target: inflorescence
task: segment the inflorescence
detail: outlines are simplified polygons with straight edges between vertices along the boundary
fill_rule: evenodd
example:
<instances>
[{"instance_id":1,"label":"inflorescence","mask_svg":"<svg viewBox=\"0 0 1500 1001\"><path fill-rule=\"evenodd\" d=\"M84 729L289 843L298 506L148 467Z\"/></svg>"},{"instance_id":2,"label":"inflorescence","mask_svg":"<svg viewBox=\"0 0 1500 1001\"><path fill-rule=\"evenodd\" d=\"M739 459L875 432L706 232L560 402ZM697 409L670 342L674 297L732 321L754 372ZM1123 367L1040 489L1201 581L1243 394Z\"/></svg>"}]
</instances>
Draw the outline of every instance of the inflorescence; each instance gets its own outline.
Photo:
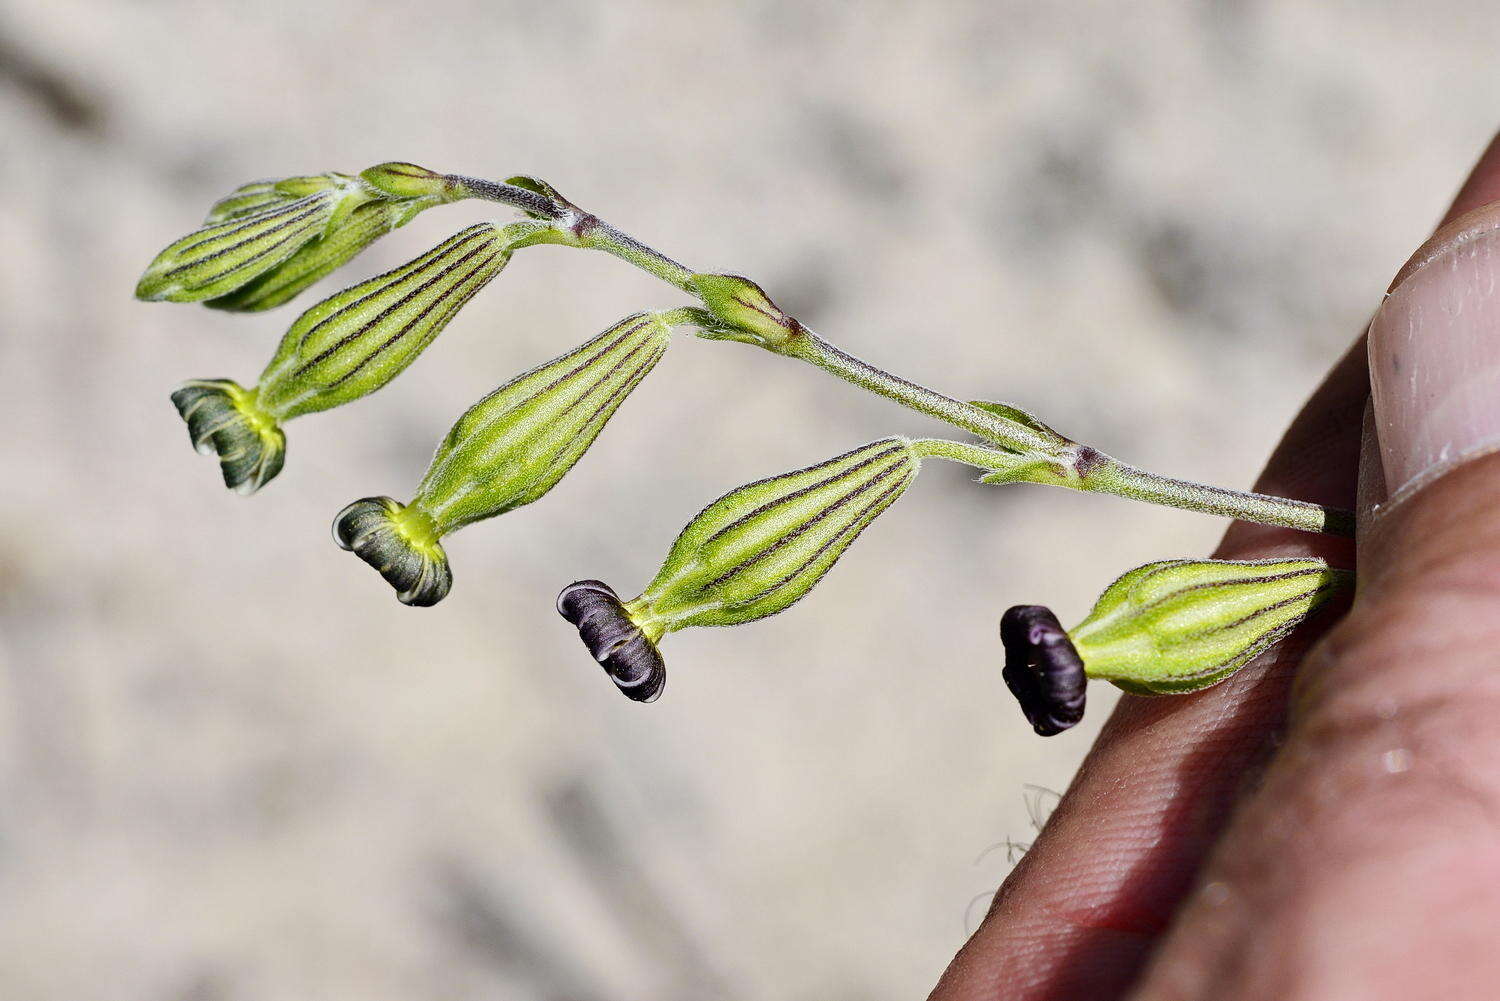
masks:
<instances>
[{"instance_id":1,"label":"inflorescence","mask_svg":"<svg viewBox=\"0 0 1500 1001\"><path fill-rule=\"evenodd\" d=\"M277 477L286 459L285 421L369 396L400 374L521 248L544 243L598 250L622 259L692 296L693 304L630 315L576 348L513 378L470 407L445 436L408 502L377 495L353 501L334 519L334 539L381 574L404 605L430 606L449 594L454 577L441 540L455 530L538 500L562 479L668 348L674 329L688 327L705 339L738 341L801 361L965 433L965 439L885 437L815 464L738 487L712 502L686 525L642 594L626 602L602 581L579 581L563 589L556 605L622 692L635 701L652 702L665 686L662 636L689 626L740 624L773 615L805 597L867 526L902 495L929 457L977 467L981 483L1032 482L1117 496L1310 532L1351 534L1351 514L1308 502L1206 486L1146 472L1071 439L1009 403L960 401L877 368L841 350L780 309L757 284L741 276L695 272L582 210L542 180L521 176L500 183L392 161L354 175L329 173L247 183L213 205L200 228L169 245L152 261L135 290L141 300L201 303L225 311L258 312L282 305L427 208L473 198L518 208L522 219L472 224L408 263L324 298L295 319L252 387L226 379L192 379L171 395L197 450L217 456L226 487L251 495ZM1038 734L1057 734L1082 719L1087 679L1100 677L1141 695L1186 692L1219 682L1296 627L1351 578L1320 560L1248 561L1174 560L1144 565L1112 583L1083 623L1068 631L1042 606L1015 606L1001 617L1005 681Z\"/></svg>"}]
</instances>

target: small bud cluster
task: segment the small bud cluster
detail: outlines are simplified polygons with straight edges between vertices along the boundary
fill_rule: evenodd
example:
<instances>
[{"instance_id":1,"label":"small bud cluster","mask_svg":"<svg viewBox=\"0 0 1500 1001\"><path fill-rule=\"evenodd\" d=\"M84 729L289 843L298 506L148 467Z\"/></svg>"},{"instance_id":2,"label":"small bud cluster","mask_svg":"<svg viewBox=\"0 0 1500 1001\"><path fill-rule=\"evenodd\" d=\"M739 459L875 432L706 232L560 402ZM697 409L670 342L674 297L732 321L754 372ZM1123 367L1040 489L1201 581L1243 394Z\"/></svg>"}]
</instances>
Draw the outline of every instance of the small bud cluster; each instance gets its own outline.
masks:
<instances>
[{"instance_id":1,"label":"small bud cluster","mask_svg":"<svg viewBox=\"0 0 1500 1001\"><path fill-rule=\"evenodd\" d=\"M422 210L445 201L452 187L443 177L412 164L390 163L371 168L357 177L335 173L248 183L213 205L202 228L178 240L160 252L137 284L136 297L151 301L197 302L232 311L261 311L282 304L345 263L383 235L403 225Z\"/></svg>"}]
</instances>

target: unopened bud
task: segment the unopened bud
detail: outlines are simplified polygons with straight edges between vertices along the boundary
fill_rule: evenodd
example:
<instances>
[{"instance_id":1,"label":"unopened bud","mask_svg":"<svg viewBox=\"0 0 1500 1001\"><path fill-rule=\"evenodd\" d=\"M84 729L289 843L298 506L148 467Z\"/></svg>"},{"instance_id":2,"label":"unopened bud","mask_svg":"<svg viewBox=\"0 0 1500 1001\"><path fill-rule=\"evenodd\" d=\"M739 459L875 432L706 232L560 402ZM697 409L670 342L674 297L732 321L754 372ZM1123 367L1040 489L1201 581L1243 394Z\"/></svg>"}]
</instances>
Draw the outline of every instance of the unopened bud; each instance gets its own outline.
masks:
<instances>
[{"instance_id":1,"label":"unopened bud","mask_svg":"<svg viewBox=\"0 0 1500 1001\"><path fill-rule=\"evenodd\" d=\"M261 180L244 184L213 204L203 221L205 226L216 224L228 220L254 214L272 206L295 200L295 196L287 194L279 188L278 180Z\"/></svg>"},{"instance_id":2,"label":"unopened bud","mask_svg":"<svg viewBox=\"0 0 1500 1001\"><path fill-rule=\"evenodd\" d=\"M408 199L426 197L443 197L456 187L451 177L411 163L403 162L388 162L367 169L359 174L362 180L389 197L399 199Z\"/></svg>"},{"instance_id":3,"label":"unopened bud","mask_svg":"<svg viewBox=\"0 0 1500 1001\"><path fill-rule=\"evenodd\" d=\"M296 176L278 180L273 184L277 191L288 197L297 198L329 190L352 187L353 178L348 175L336 172Z\"/></svg>"},{"instance_id":4,"label":"unopened bud","mask_svg":"<svg viewBox=\"0 0 1500 1001\"><path fill-rule=\"evenodd\" d=\"M204 304L211 308L237 312L255 312L267 310L283 304L346 263L376 240L408 221L414 213L412 206L406 203L376 201L363 203L331 225L325 235L307 242L296 253L276 267L229 293L207 300Z\"/></svg>"},{"instance_id":5,"label":"unopened bud","mask_svg":"<svg viewBox=\"0 0 1500 1001\"><path fill-rule=\"evenodd\" d=\"M195 302L228 294L285 262L308 242L324 235L341 201L340 189L330 188L297 198L274 201L257 211L231 217L206 226L174 242L158 254L139 281L135 291L136 298L151 301Z\"/></svg>"},{"instance_id":6,"label":"unopened bud","mask_svg":"<svg viewBox=\"0 0 1500 1001\"><path fill-rule=\"evenodd\" d=\"M907 439L884 438L811 467L745 485L713 502L682 530L654 579L639 598L611 607L618 636L639 634L652 649L665 633L692 626L725 626L753 621L780 612L806 595L829 570L862 530L901 495L917 474L921 459ZM586 635L584 640L613 677L616 669ZM560 611L578 624L560 602ZM633 691L615 676L628 695Z\"/></svg>"},{"instance_id":7,"label":"unopened bud","mask_svg":"<svg viewBox=\"0 0 1500 1001\"><path fill-rule=\"evenodd\" d=\"M1077 722L1083 714L1083 677L1104 679L1133 694L1152 695L1192 692L1222 681L1296 628L1341 588L1352 584L1352 572L1332 568L1319 558L1256 561L1172 560L1148 564L1126 573L1106 589L1085 621L1063 635L1049 611L1039 606L1017 606L1006 613L1001 626L1006 653L1005 679L1039 734L1057 733Z\"/></svg>"},{"instance_id":8,"label":"unopened bud","mask_svg":"<svg viewBox=\"0 0 1500 1001\"><path fill-rule=\"evenodd\" d=\"M672 314L642 313L627 318L574 350L515 378L468 409L443 439L412 500L404 506L388 498L368 498L350 505L335 519L334 534L338 543L377 569L406 604L431 605L446 595L453 579L439 539L467 524L493 517L535 501L547 493L583 455L633 388L648 374L666 350L670 336Z\"/></svg>"},{"instance_id":9,"label":"unopened bud","mask_svg":"<svg viewBox=\"0 0 1500 1001\"><path fill-rule=\"evenodd\" d=\"M701 335L710 339L741 340L768 347L780 345L799 335L803 329L798 321L779 308L755 282L741 276L721 274L694 274L689 281L691 289L699 295L707 308L724 326L720 328L705 328Z\"/></svg>"},{"instance_id":10,"label":"unopened bud","mask_svg":"<svg viewBox=\"0 0 1500 1001\"><path fill-rule=\"evenodd\" d=\"M279 424L294 417L335 407L377 391L403 371L444 328L461 306L501 270L510 257L511 232L486 222L465 229L416 260L336 294L309 308L292 324L254 390L238 390L255 403L257 425L263 434L280 433ZM270 480L280 468L280 446L277 459L263 475L233 484L247 494ZM195 444L206 442L221 451L235 451L236 443L194 433ZM200 384L192 381L178 393Z\"/></svg>"}]
</instances>

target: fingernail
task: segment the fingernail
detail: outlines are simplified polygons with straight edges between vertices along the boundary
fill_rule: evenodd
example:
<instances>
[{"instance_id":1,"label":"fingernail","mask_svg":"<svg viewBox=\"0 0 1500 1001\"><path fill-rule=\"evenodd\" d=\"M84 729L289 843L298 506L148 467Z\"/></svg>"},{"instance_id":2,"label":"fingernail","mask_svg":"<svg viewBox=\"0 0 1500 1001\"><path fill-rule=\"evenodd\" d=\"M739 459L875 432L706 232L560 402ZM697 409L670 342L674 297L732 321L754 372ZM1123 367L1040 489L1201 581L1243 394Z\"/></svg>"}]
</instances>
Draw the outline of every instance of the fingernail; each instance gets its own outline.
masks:
<instances>
[{"instance_id":1,"label":"fingernail","mask_svg":"<svg viewBox=\"0 0 1500 1001\"><path fill-rule=\"evenodd\" d=\"M1369 346L1374 422L1388 495L1396 500L1464 462L1500 447L1500 203L1493 203L1463 216L1436 233L1401 271L1370 327Z\"/></svg>"}]
</instances>

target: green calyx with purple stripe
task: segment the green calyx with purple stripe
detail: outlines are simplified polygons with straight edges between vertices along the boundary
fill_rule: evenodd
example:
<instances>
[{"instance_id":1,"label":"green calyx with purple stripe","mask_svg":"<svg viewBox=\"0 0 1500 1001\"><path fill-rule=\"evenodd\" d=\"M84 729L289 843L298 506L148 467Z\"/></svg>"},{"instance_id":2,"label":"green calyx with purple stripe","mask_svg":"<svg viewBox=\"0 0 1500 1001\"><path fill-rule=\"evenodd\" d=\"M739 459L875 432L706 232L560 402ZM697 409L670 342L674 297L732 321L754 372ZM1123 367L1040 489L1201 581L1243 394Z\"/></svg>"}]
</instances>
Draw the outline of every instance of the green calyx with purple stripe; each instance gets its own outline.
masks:
<instances>
[{"instance_id":1,"label":"green calyx with purple stripe","mask_svg":"<svg viewBox=\"0 0 1500 1001\"><path fill-rule=\"evenodd\" d=\"M380 571L404 604L431 604L445 595L452 581L445 553L437 540L463 526L493 517L535 501L552 489L584 454L631 391L644 379L667 349L672 325L687 318L685 311L633 314L570 352L518 376L469 408L441 441L423 479L405 506L385 498L368 498L350 505L337 517L333 531L338 543Z\"/></svg>"},{"instance_id":2,"label":"green calyx with purple stripe","mask_svg":"<svg viewBox=\"0 0 1500 1001\"><path fill-rule=\"evenodd\" d=\"M634 629L612 631L638 645L641 639L653 650L664 633L694 626L727 626L749 622L780 612L808 594L866 527L901 495L917 475L923 453L910 439L893 437L875 441L807 468L760 480L729 492L705 508L681 531L654 579L637 599L621 603L616 618L624 617ZM614 652L585 637L595 658L608 669ZM578 618L560 603L564 615L579 626ZM656 689L664 682L664 676L652 683Z\"/></svg>"},{"instance_id":3,"label":"green calyx with purple stripe","mask_svg":"<svg viewBox=\"0 0 1500 1001\"><path fill-rule=\"evenodd\" d=\"M679 534L657 575L631 606L650 635L693 626L726 626L752 621L781 611L807 594L872 520L898 499L915 477L921 460L906 438L883 438L812 466L747 484L717 499L696 516Z\"/></svg>"},{"instance_id":4,"label":"green calyx with purple stripe","mask_svg":"<svg viewBox=\"0 0 1500 1001\"><path fill-rule=\"evenodd\" d=\"M1108 680L1134 694L1168 694L1195 691L1220 682L1284 637L1340 590L1353 584L1353 574L1314 557L1249 561L1182 559L1152 562L1122 575L1103 592L1087 618L1067 632L1090 677Z\"/></svg>"},{"instance_id":5,"label":"green calyx with purple stripe","mask_svg":"<svg viewBox=\"0 0 1500 1001\"><path fill-rule=\"evenodd\" d=\"M1153 562L1128 571L1104 590L1088 617L1065 633L1050 610L1042 606L1014 606L1000 620L1005 659L1003 678L1037 733L1046 737L1064 731L1083 719L1086 680L1102 678L1135 695L1180 694L1199 690L1223 681L1297 628L1341 590L1353 586L1353 574L1314 557L1252 561L1181 559Z\"/></svg>"},{"instance_id":6,"label":"green calyx with purple stripe","mask_svg":"<svg viewBox=\"0 0 1500 1001\"><path fill-rule=\"evenodd\" d=\"M280 424L292 418L346 404L379 390L403 371L434 340L465 303L504 268L517 241L526 239L537 224L522 222L503 227L485 222L465 229L413 261L340 292L307 309L290 327L255 387L235 390L255 404L254 418L263 433L279 432ZM249 493L270 480L281 467L279 460L266 474L242 480L236 488ZM194 435L200 445L218 440Z\"/></svg>"}]
</instances>

